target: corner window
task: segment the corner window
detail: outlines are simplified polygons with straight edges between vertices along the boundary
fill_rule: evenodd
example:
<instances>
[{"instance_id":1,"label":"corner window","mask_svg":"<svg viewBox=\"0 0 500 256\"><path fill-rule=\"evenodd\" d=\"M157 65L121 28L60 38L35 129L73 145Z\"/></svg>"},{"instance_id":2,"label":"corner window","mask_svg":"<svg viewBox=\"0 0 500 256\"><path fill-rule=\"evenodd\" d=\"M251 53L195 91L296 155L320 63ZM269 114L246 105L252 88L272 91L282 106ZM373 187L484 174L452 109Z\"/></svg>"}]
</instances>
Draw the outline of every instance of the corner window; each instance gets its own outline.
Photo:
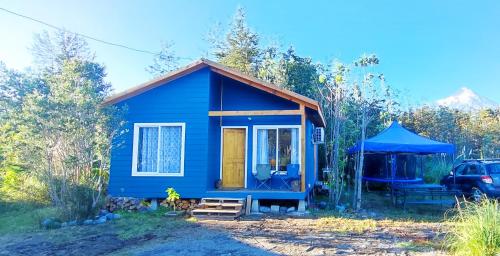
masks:
<instances>
[{"instance_id":1,"label":"corner window","mask_svg":"<svg viewBox=\"0 0 500 256\"><path fill-rule=\"evenodd\" d=\"M135 123L134 128L133 157L132 176L183 176L184 162L185 128L185 123Z\"/></svg>"},{"instance_id":2,"label":"corner window","mask_svg":"<svg viewBox=\"0 0 500 256\"><path fill-rule=\"evenodd\" d=\"M268 164L272 172L278 172L281 174L286 174L289 166L293 165L297 166L293 169L299 170L298 166L300 163L300 159L299 126L254 126L254 171L257 164Z\"/></svg>"}]
</instances>

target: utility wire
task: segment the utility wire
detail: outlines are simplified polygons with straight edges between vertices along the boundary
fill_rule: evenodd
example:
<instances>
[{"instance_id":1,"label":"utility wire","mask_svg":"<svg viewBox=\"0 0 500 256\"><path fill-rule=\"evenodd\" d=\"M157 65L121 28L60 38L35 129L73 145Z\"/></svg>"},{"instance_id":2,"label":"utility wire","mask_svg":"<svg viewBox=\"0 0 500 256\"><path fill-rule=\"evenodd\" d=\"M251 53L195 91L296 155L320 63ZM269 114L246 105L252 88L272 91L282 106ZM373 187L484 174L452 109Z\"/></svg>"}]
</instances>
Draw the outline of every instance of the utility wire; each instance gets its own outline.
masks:
<instances>
[{"instance_id":1,"label":"utility wire","mask_svg":"<svg viewBox=\"0 0 500 256\"><path fill-rule=\"evenodd\" d=\"M160 53L153 52L148 50L144 50L131 47L121 44L111 42L96 38L88 35L82 34L83 33L71 32L79 36L98 42L108 45L122 48L142 53L150 54L155 56L159 54ZM67 30L59 27L40 20L18 13L8 10L4 8L0 7L0 10L14 15L20 17L30 20L34 22L39 23L54 29L61 31L67 31Z\"/></svg>"}]
</instances>

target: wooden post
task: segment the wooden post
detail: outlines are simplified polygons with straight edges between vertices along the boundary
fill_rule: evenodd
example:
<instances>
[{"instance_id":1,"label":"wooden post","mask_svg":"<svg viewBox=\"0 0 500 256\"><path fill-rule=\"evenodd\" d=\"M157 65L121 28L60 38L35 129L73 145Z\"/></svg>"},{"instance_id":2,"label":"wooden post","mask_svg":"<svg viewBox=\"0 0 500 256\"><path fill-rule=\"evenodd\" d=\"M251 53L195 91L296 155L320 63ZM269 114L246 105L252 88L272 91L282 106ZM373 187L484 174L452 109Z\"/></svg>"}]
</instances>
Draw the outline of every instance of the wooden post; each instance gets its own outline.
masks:
<instances>
[{"instance_id":1,"label":"wooden post","mask_svg":"<svg viewBox=\"0 0 500 256\"><path fill-rule=\"evenodd\" d=\"M306 187L306 167L306 142L305 144L306 138L306 118L305 109L304 105L300 104L301 120L301 170L301 191L304 192Z\"/></svg>"}]
</instances>

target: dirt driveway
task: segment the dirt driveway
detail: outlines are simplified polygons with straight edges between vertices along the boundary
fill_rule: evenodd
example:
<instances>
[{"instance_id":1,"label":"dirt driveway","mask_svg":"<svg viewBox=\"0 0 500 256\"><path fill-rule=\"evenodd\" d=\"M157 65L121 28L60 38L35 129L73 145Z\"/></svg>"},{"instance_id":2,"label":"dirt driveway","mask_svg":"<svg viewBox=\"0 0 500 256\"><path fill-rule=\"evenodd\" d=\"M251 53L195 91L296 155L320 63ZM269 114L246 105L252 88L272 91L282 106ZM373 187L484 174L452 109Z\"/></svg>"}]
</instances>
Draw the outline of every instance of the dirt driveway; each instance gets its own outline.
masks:
<instances>
[{"instance_id":1,"label":"dirt driveway","mask_svg":"<svg viewBox=\"0 0 500 256\"><path fill-rule=\"evenodd\" d=\"M98 226L86 227L72 227L64 229L0 237L0 255L83 255L87 256L96 255L251 255L400 255L440 255L445 253L430 246L441 239L439 234L440 223L413 223L385 221L375 221L368 225L364 222L348 222L341 225L358 225L367 227L359 229L348 227L339 228L338 224L345 220L336 220L326 221L319 219L270 218L247 219L236 221L215 221L211 220L188 222L173 226L164 225L170 219L166 218L160 221L156 227L126 239L119 235L120 229L131 227L122 225L125 221L121 223L109 223Z\"/></svg>"},{"instance_id":2,"label":"dirt driveway","mask_svg":"<svg viewBox=\"0 0 500 256\"><path fill-rule=\"evenodd\" d=\"M398 226L402 223L380 227L375 227L370 231L358 233L340 232L331 232L318 226L316 219L262 219L260 220L246 220L237 222L219 221L203 221L199 223L200 227L192 229L192 235L181 235L173 239L171 243L157 244L126 251L129 253L139 255L343 255L444 255L444 253L429 246L438 238L439 224L424 224L420 223L410 226Z\"/></svg>"}]
</instances>

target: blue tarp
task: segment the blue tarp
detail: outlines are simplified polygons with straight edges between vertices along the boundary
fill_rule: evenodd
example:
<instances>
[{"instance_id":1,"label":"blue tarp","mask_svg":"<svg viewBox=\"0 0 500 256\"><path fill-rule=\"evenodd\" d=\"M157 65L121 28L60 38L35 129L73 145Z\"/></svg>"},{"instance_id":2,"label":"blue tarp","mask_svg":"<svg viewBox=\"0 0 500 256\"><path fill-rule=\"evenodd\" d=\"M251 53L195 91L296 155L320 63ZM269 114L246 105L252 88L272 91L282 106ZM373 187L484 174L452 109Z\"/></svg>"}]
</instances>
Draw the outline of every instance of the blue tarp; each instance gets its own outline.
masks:
<instances>
[{"instance_id":1,"label":"blue tarp","mask_svg":"<svg viewBox=\"0 0 500 256\"><path fill-rule=\"evenodd\" d=\"M407 153L427 154L440 153L445 153L454 154L454 145L452 144L435 141L425 137L416 134L409 131L403 127L395 120L390 126L375 136L365 140L364 148L365 152L384 152ZM348 150L350 154L360 151L361 143L359 142Z\"/></svg>"}]
</instances>

